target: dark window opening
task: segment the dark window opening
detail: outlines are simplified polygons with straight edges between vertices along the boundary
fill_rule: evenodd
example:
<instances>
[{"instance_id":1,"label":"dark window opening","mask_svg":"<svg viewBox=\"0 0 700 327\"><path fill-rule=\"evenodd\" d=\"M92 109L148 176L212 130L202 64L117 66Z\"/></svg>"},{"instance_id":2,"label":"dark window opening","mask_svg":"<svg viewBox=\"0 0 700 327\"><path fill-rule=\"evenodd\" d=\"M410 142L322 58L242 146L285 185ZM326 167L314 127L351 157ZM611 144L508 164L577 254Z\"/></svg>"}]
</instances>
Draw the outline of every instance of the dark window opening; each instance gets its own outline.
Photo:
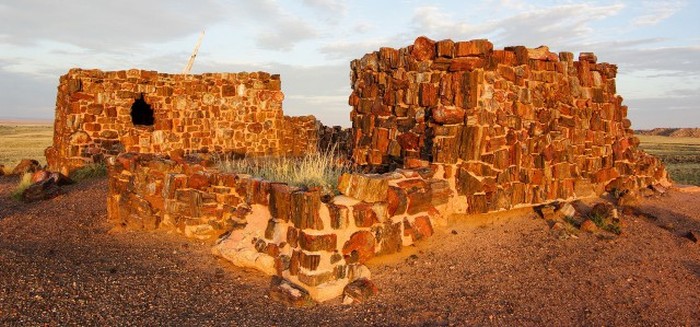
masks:
<instances>
[{"instance_id":1,"label":"dark window opening","mask_svg":"<svg viewBox=\"0 0 700 327\"><path fill-rule=\"evenodd\" d=\"M132 121L134 125L139 125L152 126L154 123L154 114L153 110L149 104L145 102L143 94L141 94L139 98L136 99L132 105L131 110L131 115Z\"/></svg>"}]
</instances>

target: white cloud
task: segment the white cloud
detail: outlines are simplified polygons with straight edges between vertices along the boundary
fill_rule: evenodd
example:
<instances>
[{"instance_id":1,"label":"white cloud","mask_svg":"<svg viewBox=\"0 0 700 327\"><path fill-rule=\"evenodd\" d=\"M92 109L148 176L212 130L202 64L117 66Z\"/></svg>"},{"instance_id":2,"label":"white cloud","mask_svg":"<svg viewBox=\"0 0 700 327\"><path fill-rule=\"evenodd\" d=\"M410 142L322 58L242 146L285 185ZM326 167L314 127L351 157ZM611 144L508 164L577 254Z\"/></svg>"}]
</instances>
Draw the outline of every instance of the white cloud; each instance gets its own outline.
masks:
<instances>
[{"instance_id":1,"label":"white cloud","mask_svg":"<svg viewBox=\"0 0 700 327\"><path fill-rule=\"evenodd\" d=\"M262 48L268 50L289 51L299 42L310 39L316 36L317 33L312 26L305 22L295 18L290 17L286 17L275 22L273 26L259 33L257 37L257 45Z\"/></svg>"},{"instance_id":2,"label":"white cloud","mask_svg":"<svg viewBox=\"0 0 700 327\"><path fill-rule=\"evenodd\" d=\"M333 14L338 15L343 15L347 12L347 7L344 1L340 0L303 0L303 3L307 5L322 11Z\"/></svg>"},{"instance_id":3,"label":"white cloud","mask_svg":"<svg viewBox=\"0 0 700 327\"><path fill-rule=\"evenodd\" d=\"M344 59L349 61L357 58L361 58L366 53L378 50L381 46L390 46L386 40L380 39L374 39L372 40L368 40L353 42L339 41L326 44L320 47L319 51L324 54L330 59ZM403 44L398 46L404 46Z\"/></svg>"},{"instance_id":4,"label":"white cloud","mask_svg":"<svg viewBox=\"0 0 700 327\"><path fill-rule=\"evenodd\" d=\"M655 25L669 18L682 9L687 4L683 1L673 0L669 1L653 0L655 1L642 1L642 7L645 13L633 19L633 25L638 26Z\"/></svg>"},{"instance_id":5,"label":"white cloud","mask_svg":"<svg viewBox=\"0 0 700 327\"><path fill-rule=\"evenodd\" d=\"M104 0L62 1L42 0L14 1L12 5L5 5L0 10L0 19L3 23L4 42L21 45L33 45L42 40L49 40L78 46L82 48L99 49L121 48L168 41L190 33L196 33L209 24L219 22L227 18L218 1L210 0L195 2L184 0L155 0L151 1L129 0L114 1Z\"/></svg>"}]
</instances>

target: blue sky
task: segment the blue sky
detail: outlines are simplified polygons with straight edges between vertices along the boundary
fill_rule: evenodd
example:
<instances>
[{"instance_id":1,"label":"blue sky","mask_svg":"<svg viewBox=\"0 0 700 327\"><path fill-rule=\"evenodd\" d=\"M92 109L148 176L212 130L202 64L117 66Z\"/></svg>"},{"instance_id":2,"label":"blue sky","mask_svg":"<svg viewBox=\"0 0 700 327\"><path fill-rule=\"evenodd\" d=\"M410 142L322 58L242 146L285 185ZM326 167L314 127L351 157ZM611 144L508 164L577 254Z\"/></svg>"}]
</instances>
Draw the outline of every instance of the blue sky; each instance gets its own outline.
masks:
<instances>
[{"instance_id":1,"label":"blue sky","mask_svg":"<svg viewBox=\"0 0 700 327\"><path fill-rule=\"evenodd\" d=\"M58 78L72 67L118 70L138 68L178 74L186 64L200 31L207 30L192 73L260 70L281 74L285 95L284 110L287 115L313 114L327 124L349 126L349 61L382 46L401 47L411 44L417 36L424 35L436 40L448 38L455 40L489 38L497 49L513 45L533 47L548 45L552 51L595 51L599 60L618 64L617 92L624 97L634 128L669 127L700 127L700 1L530 1L508 0L477 1L257 0L205 0L197 1L175 0L80 0L66 1L44 0L0 1L0 100L0 118L53 119Z\"/></svg>"}]
</instances>

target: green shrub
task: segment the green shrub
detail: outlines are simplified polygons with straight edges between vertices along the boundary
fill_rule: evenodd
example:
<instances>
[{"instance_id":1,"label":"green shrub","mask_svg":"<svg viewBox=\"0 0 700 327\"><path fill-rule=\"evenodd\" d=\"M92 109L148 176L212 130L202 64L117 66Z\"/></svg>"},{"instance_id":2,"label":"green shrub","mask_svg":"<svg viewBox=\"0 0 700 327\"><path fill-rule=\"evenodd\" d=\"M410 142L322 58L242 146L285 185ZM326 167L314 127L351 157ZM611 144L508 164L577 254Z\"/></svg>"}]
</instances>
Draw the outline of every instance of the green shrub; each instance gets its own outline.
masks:
<instances>
[{"instance_id":1,"label":"green shrub","mask_svg":"<svg viewBox=\"0 0 700 327\"><path fill-rule=\"evenodd\" d=\"M31 179L33 174L31 173L26 173L22 175L18 184L15 188L11 193L11 197L17 200L21 200L22 193L30 186L32 185L32 183Z\"/></svg>"},{"instance_id":2,"label":"green shrub","mask_svg":"<svg viewBox=\"0 0 700 327\"><path fill-rule=\"evenodd\" d=\"M107 175L107 166L103 163L97 163L93 164L90 164L82 167L74 171L69 174L69 178L75 182L79 182L88 179L94 178L103 177Z\"/></svg>"},{"instance_id":3,"label":"green shrub","mask_svg":"<svg viewBox=\"0 0 700 327\"><path fill-rule=\"evenodd\" d=\"M222 171L249 175L262 178L269 181L286 183L293 186L302 187L320 187L324 194L334 194L337 187L338 178L343 174L351 170L349 165L345 163L333 154L333 150L311 154L300 158L280 157L270 157L250 158L226 160L220 162L219 167Z\"/></svg>"}]
</instances>

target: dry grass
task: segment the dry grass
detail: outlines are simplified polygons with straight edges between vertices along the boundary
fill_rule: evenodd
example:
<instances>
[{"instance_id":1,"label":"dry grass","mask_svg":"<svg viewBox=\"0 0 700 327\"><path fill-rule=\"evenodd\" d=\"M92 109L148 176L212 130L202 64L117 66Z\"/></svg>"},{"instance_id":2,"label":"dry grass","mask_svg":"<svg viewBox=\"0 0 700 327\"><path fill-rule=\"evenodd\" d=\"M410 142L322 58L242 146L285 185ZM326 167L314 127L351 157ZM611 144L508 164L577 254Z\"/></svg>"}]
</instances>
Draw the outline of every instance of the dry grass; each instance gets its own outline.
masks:
<instances>
[{"instance_id":1,"label":"dry grass","mask_svg":"<svg viewBox=\"0 0 700 327\"><path fill-rule=\"evenodd\" d=\"M290 185L302 187L320 187L325 194L334 194L336 191L338 179L343 173L350 171L350 166L338 158L333 153L333 149L324 153L319 153L311 154L301 158L291 158L287 157L275 158L263 157L265 158L250 158L234 160L224 160L219 164L219 168L224 171L245 174L265 179L270 181L286 183Z\"/></svg>"},{"instance_id":2,"label":"dry grass","mask_svg":"<svg viewBox=\"0 0 700 327\"><path fill-rule=\"evenodd\" d=\"M20 179L18 184L15 188L11 193L11 197L17 200L20 200L23 192L30 186L32 185L32 173L24 173Z\"/></svg>"},{"instance_id":3,"label":"dry grass","mask_svg":"<svg viewBox=\"0 0 700 327\"><path fill-rule=\"evenodd\" d=\"M641 141L640 148L651 154L656 156L663 161L674 182L681 184L696 185L700 185L700 138L678 137L652 136L637 135Z\"/></svg>"},{"instance_id":4,"label":"dry grass","mask_svg":"<svg viewBox=\"0 0 700 327\"><path fill-rule=\"evenodd\" d=\"M49 124L38 124L36 125L0 125L0 164L5 165L7 169L12 169L22 159L34 159L38 161L43 165L47 163L44 156L44 150L52 144L53 130L53 126Z\"/></svg>"}]
</instances>

